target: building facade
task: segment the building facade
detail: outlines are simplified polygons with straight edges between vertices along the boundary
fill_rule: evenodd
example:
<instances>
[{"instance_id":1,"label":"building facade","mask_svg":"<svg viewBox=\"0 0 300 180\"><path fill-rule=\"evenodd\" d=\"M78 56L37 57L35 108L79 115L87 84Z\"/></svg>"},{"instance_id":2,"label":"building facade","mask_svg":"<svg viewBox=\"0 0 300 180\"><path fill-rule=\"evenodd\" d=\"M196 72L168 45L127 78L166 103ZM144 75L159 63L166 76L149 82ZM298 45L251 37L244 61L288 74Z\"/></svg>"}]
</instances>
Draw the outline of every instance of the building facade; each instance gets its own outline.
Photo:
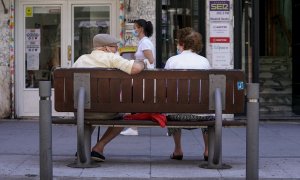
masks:
<instances>
[{"instance_id":1,"label":"building facade","mask_svg":"<svg viewBox=\"0 0 300 180\"><path fill-rule=\"evenodd\" d=\"M269 0L265 1L249 0L242 1L238 0L101 0L56 0L52 1L40 0L3 0L0 9L0 118L14 118L38 116L38 82L42 80L51 80L52 70L57 67L70 67L81 54L90 53L92 45L91 40L96 33L108 33L116 36L121 40L120 47L135 46L138 40L132 36L133 20L142 18L152 22L154 26L154 35L150 38L156 46L156 62L157 68L163 68L166 61L169 57L176 54L176 42L175 38L177 30L184 27L192 27L202 34L205 46L201 54L208 58L213 68L232 69L242 69L246 72L248 82L259 82L261 86L261 114L278 114L288 116L297 114L299 110L298 105L299 104L297 90L299 78L293 69L297 64L294 44L291 40L294 36L292 26L292 13L296 7L297 1L289 0ZM53 115L64 116L70 114L61 114L53 111Z\"/></svg>"}]
</instances>

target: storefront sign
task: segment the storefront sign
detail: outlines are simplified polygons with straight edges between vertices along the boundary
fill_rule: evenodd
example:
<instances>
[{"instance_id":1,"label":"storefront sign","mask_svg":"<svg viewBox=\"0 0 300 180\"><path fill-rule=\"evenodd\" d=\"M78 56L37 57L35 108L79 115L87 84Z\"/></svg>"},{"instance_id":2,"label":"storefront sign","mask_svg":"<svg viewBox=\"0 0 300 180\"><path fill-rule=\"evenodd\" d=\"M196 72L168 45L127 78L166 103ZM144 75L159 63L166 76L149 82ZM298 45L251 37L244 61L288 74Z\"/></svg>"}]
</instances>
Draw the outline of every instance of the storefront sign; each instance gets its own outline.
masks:
<instances>
[{"instance_id":1,"label":"storefront sign","mask_svg":"<svg viewBox=\"0 0 300 180\"><path fill-rule=\"evenodd\" d=\"M229 21L231 20L230 13L230 1L223 0L221 1L216 0L214 1L210 1L209 3L210 17L210 21Z\"/></svg>"}]
</instances>

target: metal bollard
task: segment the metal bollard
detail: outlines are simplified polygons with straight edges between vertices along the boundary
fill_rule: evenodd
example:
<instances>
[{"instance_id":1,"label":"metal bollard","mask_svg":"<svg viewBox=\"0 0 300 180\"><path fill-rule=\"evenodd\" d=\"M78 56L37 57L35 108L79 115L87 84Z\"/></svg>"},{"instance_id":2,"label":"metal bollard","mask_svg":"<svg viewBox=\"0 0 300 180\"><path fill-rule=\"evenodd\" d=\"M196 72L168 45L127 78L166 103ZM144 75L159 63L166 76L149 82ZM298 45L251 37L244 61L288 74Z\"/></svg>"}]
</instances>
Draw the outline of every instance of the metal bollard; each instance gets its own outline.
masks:
<instances>
[{"instance_id":1,"label":"metal bollard","mask_svg":"<svg viewBox=\"0 0 300 180\"><path fill-rule=\"evenodd\" d=\"M215 91L215 140L214 151L213 162L214 164L219 166L222 167L222 129L222 97L220 88L216 88Z\"/></svg>"},{"instance_id":2,"label":"metal bollard","mask_svg":"<svg viewBox=\"0 0 300 180\"><path fill-rule=\"evenodd\" d=\"M247 106L247 123L246 144L246 179L249 180L258 180L259 178L258 169L259 171L259 100L259 84L257 83L251 83L247 84L247 101L248 99Z\"/></svg>"},{"instance_id":3,"label":"metal bollard","mask_svg":"<svg viewBox=\"0 0 300 180\"><path fill-rule=\"evenodd\" d=\"M47 180L52 180L53 178L52 154L52 128L51 117L52 113L51 100L51 81L40 81L39 84L39 94L40 98L39 105L39 140L40 150L39 148L40 154L40 179Z\"/></svg>"}]
</instances>

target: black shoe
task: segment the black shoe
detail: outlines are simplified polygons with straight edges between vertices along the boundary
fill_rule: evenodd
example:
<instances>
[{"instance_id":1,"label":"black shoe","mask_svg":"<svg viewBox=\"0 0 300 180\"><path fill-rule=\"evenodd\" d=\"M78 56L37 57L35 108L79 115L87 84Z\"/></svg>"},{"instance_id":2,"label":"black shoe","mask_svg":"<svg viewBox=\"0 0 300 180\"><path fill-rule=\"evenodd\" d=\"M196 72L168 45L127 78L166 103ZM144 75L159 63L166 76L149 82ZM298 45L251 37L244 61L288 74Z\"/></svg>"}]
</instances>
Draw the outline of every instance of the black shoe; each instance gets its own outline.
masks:
<instances>
[{"instance_id":1,"label":"black shoe","mask_svg":"<svg viewBox=\"0 0 300 180\"><path fill-rule=\"evenodd\" d=\"M174 152L171 156L170 154L170 159L178 160L182 160L183 159L183 155L174 155Z\"/></svg>"},{"instance_id":2,"label":"black shoe","mask_svg":"<svg viewBox=\"0 0 300 180\"><path fill-rule=\"evenodd\" d=\"M104 162L105 160L105 158L102 154L95 151L92 151L91 154L91 159L93 159L95 161L100 162Z\"/></svg>"},{"instance_id":3,"label":"black shoe","mask_svg":"<svg viewBox=\"0 0 300 180\"><path fill-rule=\"evenodd\" d=\"M208 161L208 156L205 156L204 154L204 161Z\"/></svg>"}]
</instances>

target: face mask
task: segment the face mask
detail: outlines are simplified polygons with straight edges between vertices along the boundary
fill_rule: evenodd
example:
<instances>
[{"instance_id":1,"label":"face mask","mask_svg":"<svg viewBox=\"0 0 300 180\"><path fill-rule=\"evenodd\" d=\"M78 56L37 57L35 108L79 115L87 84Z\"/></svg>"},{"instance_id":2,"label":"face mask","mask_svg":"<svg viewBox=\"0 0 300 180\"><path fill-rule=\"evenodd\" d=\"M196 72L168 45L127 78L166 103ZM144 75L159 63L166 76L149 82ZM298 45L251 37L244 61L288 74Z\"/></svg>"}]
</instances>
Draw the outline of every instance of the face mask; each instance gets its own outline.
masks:
<instances>
[{"instance_id":1,"label":"face mask","mask_svg":"<svg viewBox=\"0 0 300 180\"><path fill-rule=\"evenodd\" d=\"M132 34L133 34L134 37L137 37L138 35L138 33L135 29Z\"/></svg>"},{"instance_id":2,"label":"face mask","mask_svg":"<svg viewBox=\"0 0 300 180\"><path fill-rule=\"evenodd\" d=\"M177 47L177 55L181 54L181 52Z\"/></svg>"}]
</instances>

